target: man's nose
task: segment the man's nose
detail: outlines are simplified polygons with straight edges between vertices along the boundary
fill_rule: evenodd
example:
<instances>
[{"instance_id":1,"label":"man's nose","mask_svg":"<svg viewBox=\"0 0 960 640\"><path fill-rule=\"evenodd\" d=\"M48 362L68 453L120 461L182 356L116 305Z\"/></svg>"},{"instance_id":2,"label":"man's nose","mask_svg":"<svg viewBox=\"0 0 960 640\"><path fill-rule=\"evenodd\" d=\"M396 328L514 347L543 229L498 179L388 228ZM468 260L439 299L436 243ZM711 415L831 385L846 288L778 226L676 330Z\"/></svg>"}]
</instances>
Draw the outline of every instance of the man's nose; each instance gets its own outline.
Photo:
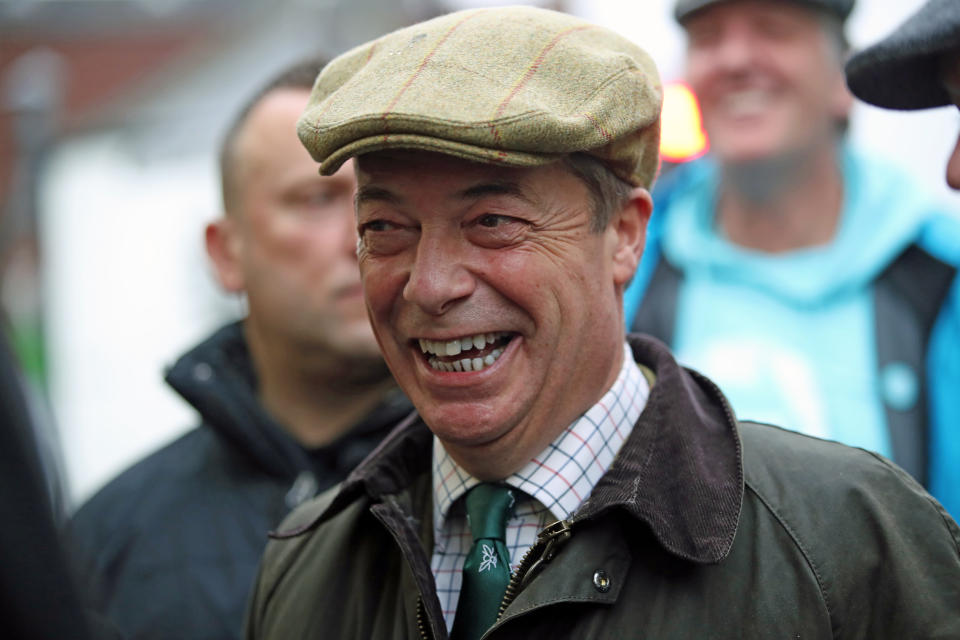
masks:
<instances>
[{"instance_id":1,"label":"man's nose","mask_svg":"<svg viewBox=\"0 0 960 640\"><path fill-rule=\"evenodd\" d=\"M742 71L748 69L753 61L755 50L752 40L743 30L731 29L724 34L712 52L714 63L720 68L727 71Z\"/></svg>"},{"instance_id":2,"label":"man's nose","mask_svg":"<svg viewBox=\"0 0 960 640\"><path fill-rule=\"evenodd\" d=\"M441 315L446 312L459 301L469 297L476 287L475 275L464 265L464 249L457 239L424 235L418 244L415 259L403 292L404 299L418 306L430 315Z\"/></svg>"}]
</instances>

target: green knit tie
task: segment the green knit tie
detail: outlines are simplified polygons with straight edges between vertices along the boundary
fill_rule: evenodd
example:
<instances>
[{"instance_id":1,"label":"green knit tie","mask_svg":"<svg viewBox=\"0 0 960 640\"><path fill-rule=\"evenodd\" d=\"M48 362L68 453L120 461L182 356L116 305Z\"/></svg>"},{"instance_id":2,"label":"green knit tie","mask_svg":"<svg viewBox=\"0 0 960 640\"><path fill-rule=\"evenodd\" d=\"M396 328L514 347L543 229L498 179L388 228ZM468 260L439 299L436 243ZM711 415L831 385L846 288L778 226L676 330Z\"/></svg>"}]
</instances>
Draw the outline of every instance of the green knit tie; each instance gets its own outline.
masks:
<instances>
[{"instance_id":1,"label":"green knit tie","mask_svg":"<svg viewBox=\"0 0 960 640\"><path fill-rule=\"evenodd\" d=\"M506 524L514 503L514 494L508 486L485 483L473 487L464 497L469 525L474 542L464 562L462 584L451 636L451 640L478 640L496 621L500 605L510 579L509 553L505 545Z\"/></svg>"}]
</instances>

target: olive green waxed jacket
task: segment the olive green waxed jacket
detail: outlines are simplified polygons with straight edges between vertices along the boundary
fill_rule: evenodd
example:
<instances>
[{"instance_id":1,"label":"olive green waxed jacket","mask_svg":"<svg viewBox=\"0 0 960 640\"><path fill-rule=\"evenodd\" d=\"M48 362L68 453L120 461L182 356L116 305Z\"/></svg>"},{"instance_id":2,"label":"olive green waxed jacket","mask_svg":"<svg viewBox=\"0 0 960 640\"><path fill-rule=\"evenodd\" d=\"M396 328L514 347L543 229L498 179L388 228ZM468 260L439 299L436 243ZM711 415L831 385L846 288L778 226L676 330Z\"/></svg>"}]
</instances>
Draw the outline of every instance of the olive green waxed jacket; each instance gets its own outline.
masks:
<instances>
[{"instance_id":1,"label":"olive green waxed jacket","mask_svg":"<svg viewBox=\"0 0 960 640\"><path fill-rule=\"evenodd\" d=\"M870 639L960 638L960 530L935 500L905 473L878 455L763 425L737 422L719 390L703 376L680 368L663 345L647 337L630 336L635 358L655 379L646 408L610 469L571 519L546 528L512 580L501 617L484 638L795 639L859 638ZM370 638L447 638L430 566L432 542L431 433L415 416L396 430L339 488L294 511L269 543L247 611L247 639Z\"/></svg>"}]
</instances>

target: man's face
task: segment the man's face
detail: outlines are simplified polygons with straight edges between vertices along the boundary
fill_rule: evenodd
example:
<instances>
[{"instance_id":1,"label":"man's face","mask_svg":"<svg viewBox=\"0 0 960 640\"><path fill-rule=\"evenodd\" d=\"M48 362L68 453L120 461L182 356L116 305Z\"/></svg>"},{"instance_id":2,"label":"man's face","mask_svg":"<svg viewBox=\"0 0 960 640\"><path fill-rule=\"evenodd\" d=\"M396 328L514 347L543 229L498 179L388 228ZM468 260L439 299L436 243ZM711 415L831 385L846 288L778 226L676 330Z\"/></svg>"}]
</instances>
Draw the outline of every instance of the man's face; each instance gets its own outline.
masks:
<instances>
[{"instance_id":1,"label":"man's face","mask_svg":"<svg viewBox=\"0 0 960 640\"><path fill-rule=\"evenodd\" d=\"M688 37L687 60L687 78L701 104L704 125L713 152L722 162L737 164L784 156L833 139L837 121L849 112L851 98L845 87L840 60L817 14L808 9L785 2L743 0L715 5L693 15L685 24Z\"/></svg>"},{"instance_id":2,"label":"man's face","mask_svg":"<svg viewBox=\"0 0 960 640\"><path fill-rule=\"evenodd\" d=\"M345 358L380 357L367 319L357 265L353 203L356 181L351 162L329 178L318 175L318 166L298 140L295 125L310 96L308 90L286 89L270 93L252 110L237 140L235 151L239 210L231 213L233 247L241 280L237 288L247 292L250 321L256 329L297 342L305 350L316 349L323 353Z\"/></svg>"},{"instance_id":3,"label":"man's face","mask_svg":"<svg viewBox=\"0 0 960 640\"><path fill-rule=\"evenodd\" d=\"M374 332L394 376L451 455L474 475L491 479L506 476L542 450L564 428L600 398L616 378L622 358L623 328L620 309L622 289L635 268L622 250L617 219L602 233L591 232L588 192L583 183L559 165L530 169L494 167L423 152L380 152L358 159L358 216L360 270Z\"/></svg>"},{"instance_id":4,"label":"man's face","mask_svg":"<svg viewBox=\"0 0 960 640\"><path fill-rule=\"evenodd\" d=\"M956 106L960 109L960 52L954 52L944 58L941 75L942 83ZM960 134L947 165L946 177L948 185L955 190L960 190Z\"/></svg>"}]
</instances>

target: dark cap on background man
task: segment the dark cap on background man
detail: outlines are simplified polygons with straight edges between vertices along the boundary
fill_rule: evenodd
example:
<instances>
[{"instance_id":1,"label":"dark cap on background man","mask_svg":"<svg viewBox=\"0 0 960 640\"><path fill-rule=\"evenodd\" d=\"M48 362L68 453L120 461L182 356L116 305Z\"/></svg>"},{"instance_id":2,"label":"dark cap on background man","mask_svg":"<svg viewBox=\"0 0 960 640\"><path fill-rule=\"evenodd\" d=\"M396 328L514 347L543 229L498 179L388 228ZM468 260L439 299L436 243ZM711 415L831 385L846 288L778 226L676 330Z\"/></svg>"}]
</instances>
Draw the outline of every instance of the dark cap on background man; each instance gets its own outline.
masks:
<instances>
[{"instance_id":1,"label":"dark cap on background man","mask_svg":"<svg viewBox=\"0 0 960 640\"><path fill-rule=\"evenodd\" d=\"M846 65L847 80L851 90L858 98L880 107L909 110L943 106L952 103L940 77L942 57L946 54L960 49L960 0L929 0L923 7L886 38L853 56Z\"/></svg>"},{"instance_id":2,"label":"dark cap on background man","mask_svg":"<svg viewBox=\"0 0 960 640\"><path fill-rule=\"evenodd\" d=\"M383 149L400 148L442 153L471 161L517 167L545 166L575 152L590 154L628 184L650 188L658 167L659 125L662 88L652 59L633 43L611 31L566 14L528 7L460 11L403 29L349 51L331 62L319 76L309 104L298 125L300 138L326 175L336 170L347 158Z\"/></svg>"},{"instance_id":3,"label":"dark cap on background man","mask_svg":"<svg viewBox=\"0 0 960 640\"><path fill-rule=\"evenodd\" d=\"M847 18L854 7L855 0L770 0L778 2L790 2L826 10L843 20ZM693 14L708 7L737 0L677 0L674 10L674 16L677 21L682 23Z\"/></svg>"}]
</instances>

